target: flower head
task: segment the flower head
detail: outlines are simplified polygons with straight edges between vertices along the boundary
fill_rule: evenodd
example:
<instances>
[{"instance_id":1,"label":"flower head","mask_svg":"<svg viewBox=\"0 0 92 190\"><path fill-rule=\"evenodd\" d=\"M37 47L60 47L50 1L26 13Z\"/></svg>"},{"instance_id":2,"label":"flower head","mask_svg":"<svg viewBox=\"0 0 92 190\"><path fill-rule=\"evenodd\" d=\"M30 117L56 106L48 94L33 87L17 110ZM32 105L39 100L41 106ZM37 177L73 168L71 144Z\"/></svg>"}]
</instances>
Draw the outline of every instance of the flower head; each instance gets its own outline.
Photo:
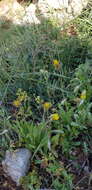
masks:
<instances>
[{"instance_id":1,"label":"flower head","mask_svg":"<svg viewBox=\"0 0 92 190\"><path fill-rule=\"evenodd\" d=\"M22 89L18 89L18 92L16 94L18 98L16 99L19 100L20 102L25 101L26 101L28 97L26 91L22 91Z\"/></svg>"},{"instance_id":2,"label":"flower head","mask_svg":"<svg viewBox=\"0 0 92 190\"><path fill-rule=\"evenodd\" d=\"M26 100L26 96L24 95L20 95L19 97L18 95L18 100L21 102Z\"/></svg>"},{"instance_id":3,"label":"flower head","mask_svg":"<svg viewBox=\"0 0 92 190\"><path fill-rule=\"evenodd\" d=\"M21 105L21 101L20 101L17 99L13 101L13 105L16 107L19 107Z\"/></svg>"},{"instance_id":4,"label":"flower head","mask_svg":"<svg viewBox=\"0 0 92 190\"><path fill-rule=\"evenodd\" d=\"M52 104L49 102L45 102L43 105L44 110L47 111L52 107Z\"/></svg>"},{"instance_id":5,"label":"flower head","mask_svg":"<svg viewBox=\"0 0 92 190\"><path fill-rule=\"evenodd\" d=\"M86 90L83 90L80 96L81 101L82 100L85 100L86 98Z\"/></svg>"},{"instance_id":6,"label":"flower head","mask_svg":"<svg viewBox=\"0 0 92 190\"><path fill-rule=\"evenodd\" d=\"M59 120L59 118L60 118L58 113L55 113L51 115L51 119L54 120Z\"/></svg>"},{"instance_id":7,"label":"flower head","mask_svg":"<svg viewBox=\"0 0 92 190\"><path fill-rule=\"evenodd\" d=\"M26 91L23 91L20 89L19 88L17 94L16 92L17 98L17 99L12 102L14 103L12 103L15 107L19 107L21 104L21 103L26 101L28 97Z\"/></svg>"},{"instance_id":8,"label":"flower head","mask_svg":"<svg viewBox=\"0 0 92 190\"><path fill-rule=\"evenodd\" d=\"M60 61L59 61L55 59L56 60L53 60L52 64L54 65L55 69L59 69L60 67Z\"/></svg>"}]
</instances>

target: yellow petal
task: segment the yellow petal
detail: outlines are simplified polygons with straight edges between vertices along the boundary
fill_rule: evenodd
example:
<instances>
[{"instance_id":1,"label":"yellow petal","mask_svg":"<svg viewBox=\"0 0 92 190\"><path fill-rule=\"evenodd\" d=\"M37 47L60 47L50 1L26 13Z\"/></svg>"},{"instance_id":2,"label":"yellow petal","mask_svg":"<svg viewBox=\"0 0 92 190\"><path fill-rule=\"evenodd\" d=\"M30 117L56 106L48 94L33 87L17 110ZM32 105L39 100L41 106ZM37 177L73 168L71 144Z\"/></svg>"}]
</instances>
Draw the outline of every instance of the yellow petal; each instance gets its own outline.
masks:
<instances>
[{"instance_id":1,"label":"yellow petal","mask_svg":"<svg viewBox=\"0 0 92 190\"><path fill-rule=\"evenodd\" d=\"M14 100L13 103L13 104L15 107L19 107L21 104L22 103L18 100Z\"/></svg>"},{"instance_id":2,"label":"yellow petal","mask_svg":"<svg viewBox=\"0 0 92 190\"><path fill-rule=\"evenodd\" d=\"M83 90L80 96L80 99L85 100L86 98L86 90Z\"/></svg>"},{"instance_id":3,"label":"yellow petal","mask_svg":"<svg viewBox=\"0 0 92 190\"><path fill-rule=\"evenodd\" d=\"M44 110L49 110L51 107L53 105L49 102L45 102L43 105Z\"/></svg>"},{"instance_id":4,"label":"yellow petal","mask_svg":"<svg viewBox=\"0 0 92 190\"><path fill-rule=\"evenodd\" d=\"M58 69L60 68L60 62L59 61L55 59L56 60L52 60L54 61L52 62L55 68Z\"/></svg>"},{"instance_id":5,"label":"yellow petal","mask_svg":"<svg viewBox=\"0 0 92 190\"><path fill-rule=\"evenodd\" d=\"M51 115L51 119L54 120L59 120L59 118L60 118L58 113L55 113Z\"/></svg>"}]
</instances>

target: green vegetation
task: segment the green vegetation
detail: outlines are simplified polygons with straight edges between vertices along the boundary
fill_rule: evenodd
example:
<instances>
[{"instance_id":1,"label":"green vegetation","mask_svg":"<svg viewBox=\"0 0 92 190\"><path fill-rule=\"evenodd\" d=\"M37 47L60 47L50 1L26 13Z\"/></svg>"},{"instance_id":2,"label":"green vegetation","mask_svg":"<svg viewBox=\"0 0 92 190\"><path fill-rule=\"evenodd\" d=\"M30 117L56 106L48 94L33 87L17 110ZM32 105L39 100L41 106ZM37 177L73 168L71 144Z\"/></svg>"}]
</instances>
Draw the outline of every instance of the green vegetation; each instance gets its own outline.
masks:
<instances>
[{"instance_id":1,"label":"green vegetation","mask_svg":"<svg viewBox=\"0 0 92 190\"><path fill-rule=\"evenodd\" d=\"M84 175L82 165L88 161L89 157L92 153L92 129L91 131L92 123L92 22L91 24L92 13L90 9L84 11L82 15L66 25L61 31L61 25L58 25L56 21L43 19L40 25L22 26L15 26L10 23L10 27L6 30L6 23L2 23L0 26L0 100L0 146L2 147L0 151L0 161L3 157L6 149L15 149L19 147L26 147L31 150L32 154L31 165L31 169L26 177L20 180L25 190L38 190L43 187L46 188L58 190L77 190L80 186L84 185L84 189L86 190L88 186L89 174L86 178L87 180L87 184L82 184Z\"/></svg>"}]
</instances>

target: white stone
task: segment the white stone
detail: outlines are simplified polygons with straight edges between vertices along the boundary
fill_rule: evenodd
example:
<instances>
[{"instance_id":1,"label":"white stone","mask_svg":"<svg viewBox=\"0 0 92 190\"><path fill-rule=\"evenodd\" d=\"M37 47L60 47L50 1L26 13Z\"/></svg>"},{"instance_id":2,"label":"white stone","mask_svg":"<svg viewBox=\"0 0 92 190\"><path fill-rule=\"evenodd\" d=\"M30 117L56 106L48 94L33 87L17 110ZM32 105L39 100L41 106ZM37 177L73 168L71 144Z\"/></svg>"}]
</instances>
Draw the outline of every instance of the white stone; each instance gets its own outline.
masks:
<instances>
[{"instance_id":1,"label":"white stone","mask_svg":"<svg viewBox=\"0 0 92 190\"><path fill-rule=\"evenodd\" d=\"M26 23L31 23L40 24L40 22L36 15L36 5L34 4L30 4L25 10L25 16L23 18L23 22Z\"/></svg>"},{"instance_id":2,"label":"white stone","mask_svg":"<svg viewBox=\"0 0 92 190\"><path fill-rule=\"evenodd\" d=\"M6 151L5 160L2 161L3 168L5 173L12 178L13 181L16 182L17 185L21 184L20 183L20 178L26 175L27 172L29 168L30 164L30 160L31 154L29 150L25 148L21 148L19 149L18 149L14 151Z\"/></svg>"},{"instance_id":3,"label":"white stone","mask_svg":"<svg viewBox=\"0 0 92 190\"><path fill-rule=\"evenodd\" d=\"M84 8L86 7L89 0L38 0L38 4L37 1L35 4L31 3L28 7L24 7L15 0L1 0L0 3L0 17L3 18L3 17L7 20L11 20L12 23L17 24L21 24L19 25L26 24L41 24L41 19L51 19L55 20L59 19L61 25L74 18L80 14L83 9ZM40 15L37 15L38 14Z\"/></svg>"},{"instance_id":4,"label":"white stone","mask_svg":"<svg viewBox=\"0 0 92 190\"><path fill-rule=\"evenodd\" d=\"M46 0L48 5L52 8L57 9L67 8L68 6L68 0Z\"/></svg>"}]
</instances>

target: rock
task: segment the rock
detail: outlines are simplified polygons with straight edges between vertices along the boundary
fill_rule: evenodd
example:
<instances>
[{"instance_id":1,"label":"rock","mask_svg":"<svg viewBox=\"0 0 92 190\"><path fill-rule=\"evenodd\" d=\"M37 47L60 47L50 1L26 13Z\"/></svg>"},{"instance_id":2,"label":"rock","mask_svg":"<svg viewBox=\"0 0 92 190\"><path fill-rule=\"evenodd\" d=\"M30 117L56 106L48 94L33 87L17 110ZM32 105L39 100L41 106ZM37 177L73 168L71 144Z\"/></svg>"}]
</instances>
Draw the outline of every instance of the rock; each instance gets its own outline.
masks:
<instances>
[{"instance_id":1,"label":"rock","mask_svg":"<svg viewBox=\"0 0 92 190\"><path fill-rule=\"evenodd\" d=\"M76 0L78 1L74 0L52 0L54 1L50 0L46 0L47 4L52 8L55 9L59 9L68 8L70 5L71 8L75 10L77 7L77 11L79 11L81 8L82 6L82 8L85 7L86 4L87 6L88 0Z\"/></svg>"},{"instance_id":2,"label":"rock","mask_svg":"<svg viewBox=\"0 0 92 190\"><path fill-rule=\"evenodd\" d=\"M59 22L61 25L66 23L72 19L73 19L79 15L83 9L87 7L88 2L92 1L90 0L33 0L32 3L28 4L28 6L23 6L23 4L18 2L23 0L10 0L12 1L7 0L4 0L0 1L0 16L1 18L5 16L6 20L11 20L12 23L15 24L23 25L28 24L40 24L43 18L44 19L49 19L59 21ZM30 0L28 1L32 2Z\"/></svg>"},{"instance_id":3,"label":"rock","mask_svg":"<svg viewBox=\"0 0 92 190\"><path fill-rule=\"evenodd\" d=\"M52 0L54 1L50 0L39 0L38 3L38 7L40 11L41 15L43 15L43 17L49 19L49 18L51 19L52 18L59 22L61 25L64 24L78 16L82 11L83 9L87 7L87 5L90 0Z\"/></svg>"},{"instance_id":4,"label":"rock","mask_svg":"<svg viewBox=\"0 0 92 190\"><path fill-rule=\"evenodd\" d=\"M27 8L26 6L25 12L26 10L26 13L22 20L23 20L23 23L30 23L33 24L31 23L40 24L40 22L36 15L36 5L34 4L30 4Z\"/></svg>"},{"instance_id":5,"label":"rock","mask_svg":"<svg viewBox=\"0 0 92 190\"><path fill-rule=\"evenodd\" d=\"M21 149L18 149L14 151L6 151L5 160L2 161L3 168L4 172L8 175L6 176L10 176L14 182L16 182L17 185L20 185L19 181L21 177L25 176L28 171L29 167L30 167L30 163L31 153L28 149L24 148L19 148Z\"/></svg>"},{"instance_id":6,"label":"rock","mask_svg":"<svg viewBox=\"0 0 92 190\"><path fill-rule=\"evenodd\" d=\"M52 0L54 1L50 0L46 0L48 4L51 8L58 9L67 8L68 6L68 1L70 0Z\"/></svg>"},{"instance_id":7,"label":"rock","mask_svg":"<svg viewBox=\"0 0 92 190\"><path fill-rule=\"evenodd\" d=\"M87 4L88 4L88 0L76 0L78 1L74 0L70 0L70 3L68 3L67 13L68 12L71 10L71 14L73 14L75 16L81 13L82 9L86 8Z\"/></svg>"}]
</instances>

